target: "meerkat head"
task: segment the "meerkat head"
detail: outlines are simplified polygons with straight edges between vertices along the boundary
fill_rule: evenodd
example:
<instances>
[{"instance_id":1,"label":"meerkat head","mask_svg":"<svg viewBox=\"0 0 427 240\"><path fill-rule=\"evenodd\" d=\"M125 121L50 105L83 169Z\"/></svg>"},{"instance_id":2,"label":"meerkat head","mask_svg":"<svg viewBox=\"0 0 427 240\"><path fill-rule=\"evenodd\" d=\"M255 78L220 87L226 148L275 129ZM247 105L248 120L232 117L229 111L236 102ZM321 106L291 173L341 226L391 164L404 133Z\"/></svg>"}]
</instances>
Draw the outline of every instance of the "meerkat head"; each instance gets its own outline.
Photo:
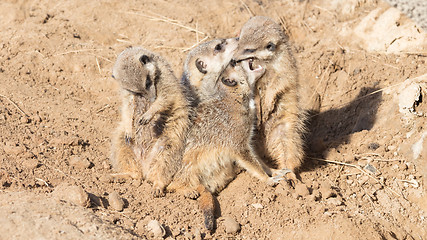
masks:
<instances>
[{"instance_id":1,"label":"meerkat head","mask_svg":"<svg viewBox=\"0 0 427 240\"><path fill-rule=\"evenodd\" d=\"M159 73L156 63L156 55L149 51L139 47L130 47L121 52L116 61L113 68L113 73L112 77L118 81L123 89L138 94L145 96L152 100L156 98L156 83Z\"/></svg>"},{"instance_id":2,"label":"meerkat head","mask_svg":"<svg viewBox=\"0 0 427 240\"><path fill-rule=\"evenodd\" d=\"M209 96L211 98L216 95L222 97L222 93L232 93L232 95L239 96L246 98L253 96L253 90L256 80L260 78L263 74L265 70L254 70L250 69L248 61L242 61L238 63L232 62L226 66L224 70L216 80L215 82L215 86L208 88L201 88L205 95Z\"/></svg>"},{"instance_id":3,"label":"meerkat head","mask_svg":"<svg viewBox=\"0 0 427 240\"><path fill-rule=\"evenodd\" d=\"M281 54L277 54L287 47L286 43L287 39L286 36L282 30L281 26L268 17L261 16L257 16L251 18L245 23L240 32L238 48L233 58L236 61L249 60L250 68L252 69L261 68L263 64L274 61Z\"/></svg>"},{"instance_id":4,"label":"meerkat head","mask_svg":"<svg viewBox=\"0 0 427 240\"><path fill-rule=\"evenodd\" d=\"M219 39L204 43L193 49L188 55L184 66L183 81L196 89L201 88L204 83L204 80L209 81L212 79L216 79L231 60L237 47L238 40L234 37L229 39Z\"/></svg>"}]
</instances>

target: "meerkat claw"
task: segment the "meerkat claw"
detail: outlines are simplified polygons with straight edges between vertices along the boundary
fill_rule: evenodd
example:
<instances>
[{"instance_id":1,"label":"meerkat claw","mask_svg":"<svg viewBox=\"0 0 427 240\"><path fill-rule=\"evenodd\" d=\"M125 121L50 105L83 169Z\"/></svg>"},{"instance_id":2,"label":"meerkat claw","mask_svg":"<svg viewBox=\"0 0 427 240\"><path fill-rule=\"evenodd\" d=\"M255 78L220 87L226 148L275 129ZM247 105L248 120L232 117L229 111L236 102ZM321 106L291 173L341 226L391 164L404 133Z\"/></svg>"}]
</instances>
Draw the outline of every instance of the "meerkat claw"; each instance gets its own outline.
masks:
<instances>
[{"instance_id":1,"label":"meerkat claw","mask_svg":"<svg viewBox=\"0 0 427 240\"><path fill-rule=\"evenodd\" d=\"M286 168L282 169L281 169L277 171L278 175L275 176L280 176L285 178L286 180L286 176L288 173L292 173L292 170Z\"/></svg>"},{"instance_id":2,"label":"meerkat claw","mask_svg":"<svg viewBox=\"0 0 427 240\"><path fill-rule=\"evenodd\" d=\"M125 138L124 136L125 140L125 143L129 145L130 145L132 141L132 137L129 135L125 134Z\"/></svg>"},{"instance_id":3,"label":"meerkat claw","mask_svg":"<svg viewBox=\"0 0 427 240\"><path fill-rule=\"evenodd\" d=\"M185 197L191 199L197 199L200 195L198 191L196 190L188 190L190 191L186 191L184 194Z\"/></svg>"},{"instance_id":4,"label":"meerkat claw","mask_svg":"<svg viewBox=\"0 0 427 240\"><path fill-rule=\"evenodd\" d=\"M293 172L289 169L280 169L275 171L275 175L269 178L268 183L273 186L279 184L279 182L285 180L289 180L286 176L288 173L292 173Z\"/></svg>"},{"instance_id":5,"label":"meerkat claw","mask_svg":"<svg viewBox=\"0 0 427 240\"><path fill-rule=\"evenodd\" d=\"M152 191L152 195L156 198L163 197L165 196L165 192L161 189L157 188L154 188Z\"/></svg>"},{"instance_id":6,"label":"meerkat claw","mask_svg":"<svg viewBox=\"0 0 427 240\"><path fill-rule=\"evenodd\" d=\"M150 120L154 117L149 114L143 114L139 121L138 120L139 124L144 125L150 122Z\"/></svg>"}]
</instances>

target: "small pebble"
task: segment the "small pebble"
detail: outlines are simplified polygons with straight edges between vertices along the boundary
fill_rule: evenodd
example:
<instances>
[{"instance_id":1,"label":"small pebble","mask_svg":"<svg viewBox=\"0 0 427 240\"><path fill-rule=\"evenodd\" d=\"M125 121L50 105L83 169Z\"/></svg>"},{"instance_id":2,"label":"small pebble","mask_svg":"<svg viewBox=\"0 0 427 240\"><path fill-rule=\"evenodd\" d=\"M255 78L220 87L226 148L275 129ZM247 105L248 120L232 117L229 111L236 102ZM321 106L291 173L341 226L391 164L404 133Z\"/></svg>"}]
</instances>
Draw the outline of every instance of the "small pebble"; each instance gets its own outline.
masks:
<instances>
[{"instance_id":1,"label":"small pebble","mask_svg":"<svg viewBox=\"0 0 427 240\"><path fill-rule=\"evenodd\" d=\"M376 174L377 171L375 167L370 164L368 164L363 168L373 174Z\"/></svg>"},{"instance_id":2,"label":"small pebble","mask_svg":"<svg viewBox=\"0 0 427 240\"><path fill-rule=\"evenodd\" d=\"M307 199L314 201L319 201L321 198L321 194L319 190L313 190L313 193L307 197L309 198Z\"/></svg>"},{"instance_id":3,"label":"small pebble","mask_svg":"<svg viewBox=\"0 0 427 240\"><path fill-rule=\"evenodd\" d=\"M313 181L312 186L313 189L319 189L320 188L320 184L316 181Z\"/></svg>"},{"instance_id":4,"label":"small pebble","mask_svg":"<svg viewBox=\"0 0 427 240\"><path fill-rule=\"evenodd\" d=\"M365 175L361 176L358 180L359 184L363 185L365 183L369 180L369 176Z\"/></svg>"},{"instance_id":5,"label":"small pebble","mask_svg":"<svg viewBox=\"0 0 427 240\"><path fill-rule=\"evenodd\" d=\"M193 234L192 234L189 232L184 232L183 235L185 239L193 239Z\"/></svg>"},{"instance_id":6,"label":"small pebble","mask_svg":"<svg viewBox=\"0 0 427 240\"><path fill-rule=\"evenodd\" d=\"M197 240L202 240L202 235L200 229L197 228L194 233L194 239Z\"/></svg>"},{"instance_id":7,"label":"small pebble","mask_svg":"<svg viewBox=\"0 0 427 240\"><path fill-rule=\"evenodd\" d=\"M9 155L18 155L24 152L25 152L25 148L20 146L15 146L15 144L10 143L6 143L6 144L3 148L4 152Z\"/></svg>"},{"instance_id":8,"label":"small pebble","mask_svg":"<svg viewBox=\"0 0 427 240\"><path fill-rule=\"evenodd\" d=\"M29 118L28 118L24 116L20 118L21 123L25 124L30 122Z\"/></svg>"},{"instance_id":9,"label":"small pebble","mask_svg":"<svg viewBox=\"0 0 427 240\"><path fill-rule=\"evenodd\" d=\"M235 220L231 217L227 216L225 217L224 218L224 222L223 222L225 227L226 233L231 234L235 234L239 232L240 230L240 224Z\"/></svg>"},{"instance_id":10,"label":"small pebble","mask_svg":"<svg viewBox=\"0 0 427 240\"><path fill-rule=\"evenodd\" d=\"M368 149L375 150L379 148L381 146L377 143L373 142L373 143L368 144Z\"/></svg>"},{"instance_id":11,"label":"small pebble","mask_svg":"<svg viewBox=\"0 0 427 240\"><path fill-rule=\"evenodd\" d=\"M90 167L91 163L90 161L85 158L82 158L78 156L74 155L75 156L71 156L70 161L70 165L79 169L86 169Z\"/></svg>"},{"instance_id":12,"label":"small pebble","mask_svg":"<svg viewBox=\"0 0 427 240\"><path fill-rule=\"evenodd\" d=\"M120 197L118 193L114 191L115 192L110 193L108 197L109 204L114 210L119 211L119 212L123 210L124 206L124 202L122 198Z\"/></svg>"},{"instance_id":13,"label":"small pebble","mask_svg":"<svg viewBox=\"0 0 427 240\"><path fill-rule=\"evenodd\" d=\"M343 202L342 201L341 197L337 197L335 198L331 198L327 199L327 203L333 205L338 206L342 205Z\"/></svg>"},{"instance_id":14,"label":"small pebble","mask_svg":"<svg viewBox=\"0 0 427 240\"><path fill-rule=\"evenodd\" d=\"M32 170L38 167L39 163L37 159L31 158L24 160L22 164L23 164L24 168L31 170Z\"/></svg>"},{"instance_id":15,"label":"small pebble","mask_svg":"<svg viewBox=\"0 0 427 240\"><path fill-rule=\"evenodd\" d=\"M53 195L60 200L73 203L77 205L85 207L89 207L90 205L90 201L88 193L84 191L84 189L80 186L70 185L63 183L65 184L61 184L54 189Z\"/></svg>"},{"instance_id":16,"label":"small pebble","mask_svg":"<svg viewBox=\"0 0 427 240\"><path fill-rule=\"evenodd\" d=\"M309 191L306 185L302 183L298 183L295 187L295 193L299 196L305 197L309 195Z\"/></svg>"},{"instance_id":17,"label":"small pebble","mask_svg":"<svg viewBox=\"0 0 427 240\"><path fill-rule=\"evenodd\" d=\"M148 221L144 219L139 220L136 224L135 227L136 234L137 233L141 235L144 235L145 233L145 226L147 225Z\"/></svg>"},{"instance_id":18,"label":"small pebble","mask_svg":"<svg viewBox=\"0 0 427 240\"><path fill-rule=\"evenodd\" d=\"M258 203L253 203L255 204L250 204L256 209L263 209L264 208L262 204Z\"/></svg>"},{"instance_id":19,"label":"small pebble","mask_svg":"<svg viewBox=\"0 0 427 240\"><path fill-rule=\"evenodd\" d=\"M321 194L324 199L327 199L336 195L335 190L334 192L330 185L331 184L325 183L323 183L319 190L320 190Z\"/></svg>"},{"instance_id":20,"label":"small pebble","mask_svg":"<svg viewBox=\"0 0 427 240\"><path fill-rule=\"evenodd\" d=\"M109 162L107 161L103 161L102 164L102 168L103 166L104 170L108 170L111 169L111 166Z\"/></svg>"},{"instance_id":21,"label":"small pebble","mask_svg":"<svg viewBox=\"0 0 427 240\"><path fill-rule=\"evenodd\" d=\"M403 171L408 169L408 167L406 163L402 162L400 164L399 162L398 169Z\"/></svg>"},{"instance_id":22,"label":"small pebble","mask_svg":"<svg viewBox=\"0 0 427 240\"><path fill-rule=\"evenodd\" d=\"M112 183L114 180L113 176L112 176L108 174L104 174L103 176L102 174L100 178L99 176L99 181L103 182L104 183Z\"/></svg>"},{"instance_id":23,"label":"small pebble","mask_svg":"<svg viewBox=\"0 0 427 240\"><path fill-rule=\"evenodd\" d=\"M151 231L154 235L156 237L164 237L166 234L166 232L162 225L156 220L151 220L147 225L147 230Z\"/></svg>"},{"instance_id":24,"label":"small pebble","mask_svg":"<svg viewBox=\"0 0 427 240\"><path fill-rule=\"evenodd\" d=\"M395 146L389 145L391 146L387 146L387 150L390 151L392 151L396 149L396 146Z\"/></svg>"}]
</instances>

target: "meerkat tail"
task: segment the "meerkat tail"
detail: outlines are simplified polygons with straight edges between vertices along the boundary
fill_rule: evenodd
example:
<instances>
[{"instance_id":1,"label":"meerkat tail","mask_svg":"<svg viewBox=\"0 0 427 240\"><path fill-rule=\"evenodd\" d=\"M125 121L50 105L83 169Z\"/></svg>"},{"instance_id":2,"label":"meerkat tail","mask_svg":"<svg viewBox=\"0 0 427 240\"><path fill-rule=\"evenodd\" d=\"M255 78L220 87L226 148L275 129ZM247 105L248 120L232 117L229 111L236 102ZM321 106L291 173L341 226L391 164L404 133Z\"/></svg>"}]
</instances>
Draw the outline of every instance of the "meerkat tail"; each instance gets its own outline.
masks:
<instances>
[{"instance_id":1,"label":"meerkat tail","mask_svg":"<svg viewBox=\"0 0 427 240\"><path fill-rule=\"evenodd\" d=\"M204 222L206 229L210 231L214 230L215 226L215 222L214 211L215 205L214 198L211 192L209 192L206 188L206 187L201 184L197 187L197 191L199 192L200 196L198 199L199 206L202 211L204 218Z\"/></svg>"}]
</instances>

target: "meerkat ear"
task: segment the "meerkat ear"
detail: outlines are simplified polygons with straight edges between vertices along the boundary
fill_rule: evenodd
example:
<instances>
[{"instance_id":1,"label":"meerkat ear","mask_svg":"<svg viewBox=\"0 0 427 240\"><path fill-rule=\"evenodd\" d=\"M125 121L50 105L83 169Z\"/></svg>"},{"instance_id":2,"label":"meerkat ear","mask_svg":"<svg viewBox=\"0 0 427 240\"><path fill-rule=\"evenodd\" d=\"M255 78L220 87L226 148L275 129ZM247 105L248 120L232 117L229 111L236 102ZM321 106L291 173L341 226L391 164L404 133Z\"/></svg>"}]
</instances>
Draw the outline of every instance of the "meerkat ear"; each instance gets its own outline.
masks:
<instances>
[{"instance_id":1,"label":"meerkat ear","mask_svg":"<svg viewBox=\"0 0 427 240\"><path fill-rule=\"evenodd\" d=\"M224 78L224 76L221 80L221 81L224 85L232 87L237 85L237 82L235 80L228 78Z\"/></svg>"},{"instance_id":2,"label":"meerkat ear","mask_svg":"<svg viewBox=\"0 0 427 240\"><path fill-rule=\"evenodd\" d=\"M200 72L204 74L208 73L207 72L206 68L207 66L205 62L199 59L196 59L195 64L197 68L199 71Z\"/></svg>"},{"instance_id":3,"label":"meerkat ear","mask_svg":"<svg viewBox=\"0 0 427 240\"><path fill-rule=\"evenodd\" d=\"M142 55L139 59L140 62L145 65L146 64L149 62L150 62L150 60L148 56L146 55Z\"/></svg>"}]
</instances>

